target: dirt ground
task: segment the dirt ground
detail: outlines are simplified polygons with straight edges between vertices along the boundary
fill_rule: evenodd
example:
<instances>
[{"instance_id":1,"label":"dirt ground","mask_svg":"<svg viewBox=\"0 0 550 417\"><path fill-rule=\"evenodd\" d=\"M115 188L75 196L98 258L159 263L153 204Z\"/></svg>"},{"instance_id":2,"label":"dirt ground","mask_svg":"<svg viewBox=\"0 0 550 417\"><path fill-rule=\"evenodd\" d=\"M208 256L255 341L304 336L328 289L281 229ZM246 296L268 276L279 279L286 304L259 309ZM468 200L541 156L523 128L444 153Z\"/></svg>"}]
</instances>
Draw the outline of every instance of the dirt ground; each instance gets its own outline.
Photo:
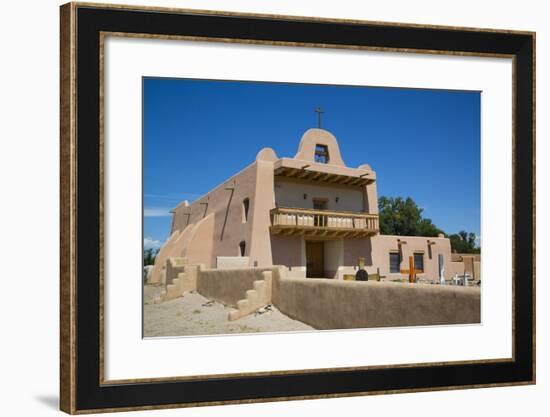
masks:
<instances>
[{"instance_id":1,"label":"dirt ground","mask_svg":"<svg viewBox=\"0 0 550 417\"><path fill-rule=\"evenodd\" d=\"M211 301L197 293L190 293L177 299L158 304L153 304L153 299L162 290L160 285L144 285L144 337L179 336L227 334L265 332L281 332L313 330L313 328L301 322L294 320L283 314L274 307L262 314L257 312L234 321L228 321L229 308L220 303Z\"/></svg>"}]
</instances>

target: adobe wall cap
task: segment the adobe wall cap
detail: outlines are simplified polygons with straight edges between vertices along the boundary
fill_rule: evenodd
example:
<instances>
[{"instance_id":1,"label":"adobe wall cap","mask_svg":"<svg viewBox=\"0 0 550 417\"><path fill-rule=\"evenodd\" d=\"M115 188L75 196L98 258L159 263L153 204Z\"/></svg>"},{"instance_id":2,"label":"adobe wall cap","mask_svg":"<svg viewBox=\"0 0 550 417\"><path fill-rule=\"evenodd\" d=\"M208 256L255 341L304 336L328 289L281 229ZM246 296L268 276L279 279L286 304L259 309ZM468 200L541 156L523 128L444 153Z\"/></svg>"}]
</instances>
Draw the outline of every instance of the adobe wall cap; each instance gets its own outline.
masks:
<instances>
[{"instance_id":1,"label":"adobe wall cap","mask_svg":"<svg viewBox=\"0 0 550 417\"><path fill-rule=\"evenodd\" d=\"M259 151L256 157L256 161L266 161L275 162L278 158L275 152L272 148L268 147L265 147Z\"/></svg>"}]
</instances>

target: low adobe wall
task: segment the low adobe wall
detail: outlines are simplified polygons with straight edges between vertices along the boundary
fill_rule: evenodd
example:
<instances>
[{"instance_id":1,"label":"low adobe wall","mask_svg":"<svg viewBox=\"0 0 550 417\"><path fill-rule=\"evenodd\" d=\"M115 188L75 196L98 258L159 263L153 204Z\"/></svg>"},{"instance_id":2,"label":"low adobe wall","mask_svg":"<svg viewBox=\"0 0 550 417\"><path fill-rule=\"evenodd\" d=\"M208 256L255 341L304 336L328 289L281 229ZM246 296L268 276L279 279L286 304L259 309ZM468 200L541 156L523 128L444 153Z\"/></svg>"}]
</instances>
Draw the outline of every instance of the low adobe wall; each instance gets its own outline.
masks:
<instances>
[{"instance_id":1,"label":"low adobe wall","mask_svg":"<svg viewBox=\"0 0 550 417\"><path fill-rule=\"evenodd\" d=\"M207 298L222 302L231 306L236 306L237 302L246 297L246 291L252 289L254 281L263 279L263 271L278 271L276 267L273 268L254 268L232 269L201 269L197 281L197 291L202 295ZM274 276L279 274L274 272Z\"/></svg>"},{"instance_id":2,"label":"low adobe wall","mask_svg":"<svg viewBox=\"0 0 550 417\"><path fill-rule=\"evenodd\" d=\"M445 275L449 277L448 280L452 279L455 275L459 275L460 276L464 274L465 272L465 266L463 262L461 261L453 261L448 263L445 268Z\"/></svg>"},{"instance_id":3,"label":"low adobe wall","mask_svg":"<svg viewBox=\"0 0 550 417\"><path fill-rule=\"evenodd\" d=\"M475 282L481 280L481 254L458 254L452 253L452 261L450 267L450 271L453 276L455 274L462 275L467 272Z\"/></svg>"},{"instance_id":4,"label":"low adobe wall","mask_svg":"<svg viewBox=\"0 0 550 417\"><path fill-rule=\"evenodd\" d=\"M185 271L185 267L187 264L187 258L177 258L173 257L167 259L165 265L164 284L168 285L172 284L173 280L177 278L178 274Z\"/></svg>"},{"instance_id":5,"label":"low adobe wall","mask_svg":"<svg viewBox=\"0 0 550 417\"><path fill-rule=\"evenodd\" d=\"M273 280L273 302L280 311L289 316L319 329L336 329L451 324L480 323L480 288L435 285L346 281L319 279L305 279L285 278Z\"/></svg>"}]
</instances>

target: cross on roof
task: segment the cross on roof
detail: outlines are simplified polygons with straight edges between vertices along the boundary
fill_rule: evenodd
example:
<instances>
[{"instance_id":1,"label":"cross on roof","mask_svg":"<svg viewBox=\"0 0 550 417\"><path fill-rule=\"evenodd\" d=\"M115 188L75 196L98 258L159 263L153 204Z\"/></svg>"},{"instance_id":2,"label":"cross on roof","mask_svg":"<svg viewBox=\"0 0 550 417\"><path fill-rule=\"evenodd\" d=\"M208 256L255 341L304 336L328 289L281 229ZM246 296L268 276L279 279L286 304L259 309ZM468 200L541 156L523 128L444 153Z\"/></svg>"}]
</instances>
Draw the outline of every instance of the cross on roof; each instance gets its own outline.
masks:
<instances>
[{"instance_id":1,"label":"cross on roof","mask_svg":"<svg viewBox=\"0 0 550 417\"><path fill-rule=\"evenodd\" d=\"M319 130L321 127L321 116L324 112L321 107L317 107L315 110L315 112L317 113L318 125Z\"/></svg>"}]
</instances>

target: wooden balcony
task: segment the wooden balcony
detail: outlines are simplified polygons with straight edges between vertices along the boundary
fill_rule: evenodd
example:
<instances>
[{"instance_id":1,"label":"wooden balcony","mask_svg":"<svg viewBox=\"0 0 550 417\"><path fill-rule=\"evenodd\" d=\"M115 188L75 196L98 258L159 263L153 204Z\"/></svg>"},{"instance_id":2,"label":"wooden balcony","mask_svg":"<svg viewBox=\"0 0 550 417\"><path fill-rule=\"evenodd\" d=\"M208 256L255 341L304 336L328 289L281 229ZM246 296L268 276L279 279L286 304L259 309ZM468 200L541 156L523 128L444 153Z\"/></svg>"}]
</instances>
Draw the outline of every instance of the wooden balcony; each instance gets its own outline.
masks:
<instances>
[{"instance_id":1,"label":"wooden balcony","mask_svg":"<svg viewBox=\"0 0 550 417\"><path fill-rule=\"evenodd\" d=\"M379 222L378 215L359 212L331 211L296 208L281 208L272 209L270 213L271 217L271 225L270 229L273 234L287 235L299 235L309 237L317 237L325 239L350 238L355 238L371 236L377 234L379 229Z\"/></svg>"}]
</instances>

